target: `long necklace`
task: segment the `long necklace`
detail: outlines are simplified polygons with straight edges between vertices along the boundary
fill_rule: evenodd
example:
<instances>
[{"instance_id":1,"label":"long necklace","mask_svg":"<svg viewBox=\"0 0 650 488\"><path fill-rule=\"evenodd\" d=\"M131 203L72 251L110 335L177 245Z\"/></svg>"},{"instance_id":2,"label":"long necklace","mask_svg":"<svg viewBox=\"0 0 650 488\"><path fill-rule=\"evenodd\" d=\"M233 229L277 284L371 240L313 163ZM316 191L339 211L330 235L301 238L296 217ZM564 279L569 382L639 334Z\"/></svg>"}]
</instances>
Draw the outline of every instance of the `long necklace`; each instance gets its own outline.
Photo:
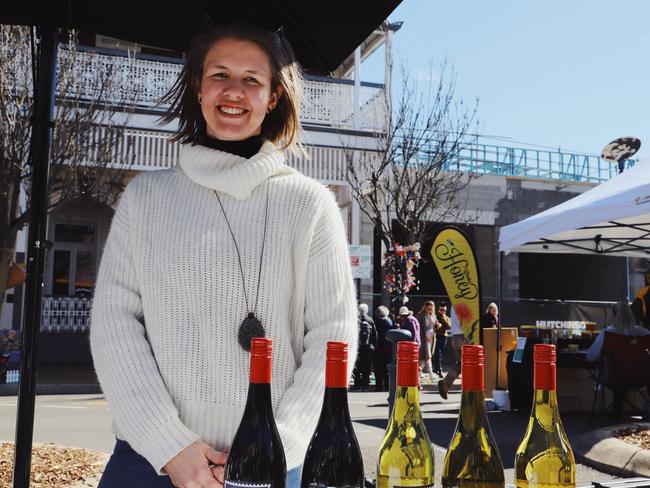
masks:
<instances>
[{"instance_id":1,"label":"long necklace","mask_svg":"<svg viewBox=\"0 0 650 488\"><path fill-rule=\"evenodd\" d=\"M250 351L253 337L265 337L265 330L262 324L255 314L258 301L266 237L268 219L269 197L269 180L267 180L265 217L262 247L259 266L257 288L255 302L252 312L249 306L241 257L235 237L222 203L216 190L214 191L224 216L227 225L232 237L236 249L242 281L244 296L248 313L239 328L238 335L238 341L241 347L246 351Z\"/></svg>"}]
</instances>

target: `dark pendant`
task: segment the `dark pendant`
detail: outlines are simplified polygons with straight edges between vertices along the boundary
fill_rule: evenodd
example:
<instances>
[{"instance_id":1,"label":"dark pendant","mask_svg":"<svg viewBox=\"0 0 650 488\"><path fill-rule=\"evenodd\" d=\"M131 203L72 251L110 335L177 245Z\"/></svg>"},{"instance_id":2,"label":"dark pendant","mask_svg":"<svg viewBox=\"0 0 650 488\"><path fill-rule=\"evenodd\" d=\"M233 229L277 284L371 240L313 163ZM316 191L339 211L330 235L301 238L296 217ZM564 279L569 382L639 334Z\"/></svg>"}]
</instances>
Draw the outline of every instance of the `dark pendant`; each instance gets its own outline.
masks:
<instances>
[{"instance_id":1,"label":"dark pendant","mask_svg":"<svg viewBox=\"0 0 650 488\"><path fill-rule=\"evenodd\" d=\"M238 334L238 339L239 343L244 350L250 351L252 339L255 337L265 337L265 332L264 328L259 320L251 311L241 324Z\"/></svg>"}]
</instances>

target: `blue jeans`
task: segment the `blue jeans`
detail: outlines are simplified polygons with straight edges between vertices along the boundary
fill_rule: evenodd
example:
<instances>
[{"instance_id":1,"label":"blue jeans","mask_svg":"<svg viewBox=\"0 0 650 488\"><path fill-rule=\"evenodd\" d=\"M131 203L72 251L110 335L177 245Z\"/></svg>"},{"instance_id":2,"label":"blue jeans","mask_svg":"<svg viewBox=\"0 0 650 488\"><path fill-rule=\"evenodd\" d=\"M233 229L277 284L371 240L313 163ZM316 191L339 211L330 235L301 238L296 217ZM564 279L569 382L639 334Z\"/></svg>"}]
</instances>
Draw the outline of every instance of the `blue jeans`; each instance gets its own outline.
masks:
<instances>
[{"instance_id":1,"label":"blue jeans","mask_svg":"<svg viewBox=\"0 0 650 488\"><path fill-rule=\"evenodd\" d=\"M116 445L97 488L175 488L168 476L159 476L146 459L134 451L127 442L117 439ZM287 472L286 488L300 488L302 465Z\"/></svg>"},{"instance_id":2,"label":"blue jeans","mask_svg":"<svg viewBox=\"0 0 650 488\"><path fill-rule=\"evenodd\" d=\"M168 476L160 476L146 459L134 451L128 443L118 438L113 452L106 466L98 488L174 488L173 484Z\"/></svg>"},{"instance_id":3,"label":"blue jeans","mask_svg":"<svg viewBox=\"0 0 650 488\"><path fill-rule=\"evenodd\" d=\"M286 484L286 488L300 488L301 484L301 475L302 465L292 469L287 472Z\"/></svg>"}]
</instances>

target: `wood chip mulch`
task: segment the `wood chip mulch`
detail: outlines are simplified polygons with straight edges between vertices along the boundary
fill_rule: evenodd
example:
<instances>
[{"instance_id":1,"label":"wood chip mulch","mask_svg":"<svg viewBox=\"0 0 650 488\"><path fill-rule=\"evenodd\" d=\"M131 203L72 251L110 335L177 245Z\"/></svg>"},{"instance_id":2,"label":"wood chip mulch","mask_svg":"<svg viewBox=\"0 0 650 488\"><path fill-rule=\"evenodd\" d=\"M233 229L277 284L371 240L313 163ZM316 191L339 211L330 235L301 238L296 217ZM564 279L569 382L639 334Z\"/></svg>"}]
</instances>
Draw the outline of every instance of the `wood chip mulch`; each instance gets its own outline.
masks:
<instances>
[{"instance_id":1,"label":"wood chip mulch","mask_svg":"<svg viewBox=\"0 0 650 488\"><path fill-rule=\"evenodd\" d=\"M31 475L31 488L50 488L85 487L96 486L98 477L103 470L107 457L101 453L84 449L61 447L50 444L34 445L32 452ZM12 484L14 453L14 443L0 442L0 488L10 488Z\"/></svg>"},{"instance_id":2,"label":"wood chip mulch","mask_svg":"<svg viewBox=\"0 0 650 488\"><path fill-rule=\"evenodd\" d=\"M612 435L626 442L640 447L644 449L650 449L650 426L644 425L637 425L633 426L627 427L612 432Z\"/></svg>"}]
</instances>

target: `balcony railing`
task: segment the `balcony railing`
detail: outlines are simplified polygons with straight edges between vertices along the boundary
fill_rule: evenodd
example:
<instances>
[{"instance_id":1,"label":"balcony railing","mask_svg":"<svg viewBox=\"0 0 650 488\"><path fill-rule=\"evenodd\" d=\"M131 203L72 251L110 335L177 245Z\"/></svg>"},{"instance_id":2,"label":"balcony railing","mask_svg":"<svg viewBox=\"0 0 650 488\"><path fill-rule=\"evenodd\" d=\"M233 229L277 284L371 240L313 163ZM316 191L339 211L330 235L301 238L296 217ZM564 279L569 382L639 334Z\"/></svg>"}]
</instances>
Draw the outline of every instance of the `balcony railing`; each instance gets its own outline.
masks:
<instances>
[{"instance_id":1,"label":"balcony railing","mask_svg":"<svg viewBox=\"0 0 650 488\"><path fill-rule=\"evenodd\" d=\"M89 331L90 323L90 312L92 305L92 299L88 298L68 297L43 297L42 303L41 326L41 332L72 332L83 333Z\"/></svg>"},{"instance_id":2,"label":"balcony railing","mask_svg":"<svg viewBox=\"0 0 650 488\"><path fill-rule=\"evenodd\" d=\"M115 146L114 161L133 161L129 169L138 171L164 169L174 167L178 161L180 144L169 141L170 132L135 129L128 129L123 133L122 140ZM327 184L340 184L345 181L346 163L346 150L342 148L309 145L305 147L308 157L300 157L288 153L286 163L306 175ZM96 156L89 158L89 164L97 163ZM102 128L94 129L100 132L92 137L100 137ZM125 168L116 164L111 164L116 168Z\"/></svg>"},{"instance_id":3,"label":"balcony railing","mask_svg":"<svg viewBox=\"0 0 650 488\"><path fill-rule=\"evenodd\" d=\"M596 155L584 153L570 152L523 147L503 146L484 144L470 142L465 144L445 161L444 168L450 171L459 171L493 175L514 176L526 178L595 183L606 181L618 174L618 166ZM436 154L436 147L423 147L418 154L421 164L428 164L429 159ZM637 160L628 160L625 166L630 167L634 165Z\"/></svg>"},{"instance_id":4,"label":"balcony railing","mask_svg":"<svg viewBox=\"0 0 650 488\"><path fill-rule=\"evenodd\" d=\"M109 72L118 81L105 96L107 100L117 103L124 103L124 90L130 90L129 102L140 108L164 110L168 106L158 105L158 101L170 89L182 69L182 65L176 62L136 58L90 50L85 50L78 53L79 61L75 66L78 71L74 76L81 80L89 78L88 74L92 72ZM303 101L301 108L301 122L308 124L343 129L353 129L353 108L354 82L331 78L309 77L304 82ZM362 83L360 91L360 117L358 130L367 131L385 131L388 110L384 85L372 83ZM97 97L97 87L87 82L80 87L82 97L91 99ZM65 56L67 52L63 48L58 56ZM58 93L61 97L67 94Z\"/></svg>"}]
</instances>

